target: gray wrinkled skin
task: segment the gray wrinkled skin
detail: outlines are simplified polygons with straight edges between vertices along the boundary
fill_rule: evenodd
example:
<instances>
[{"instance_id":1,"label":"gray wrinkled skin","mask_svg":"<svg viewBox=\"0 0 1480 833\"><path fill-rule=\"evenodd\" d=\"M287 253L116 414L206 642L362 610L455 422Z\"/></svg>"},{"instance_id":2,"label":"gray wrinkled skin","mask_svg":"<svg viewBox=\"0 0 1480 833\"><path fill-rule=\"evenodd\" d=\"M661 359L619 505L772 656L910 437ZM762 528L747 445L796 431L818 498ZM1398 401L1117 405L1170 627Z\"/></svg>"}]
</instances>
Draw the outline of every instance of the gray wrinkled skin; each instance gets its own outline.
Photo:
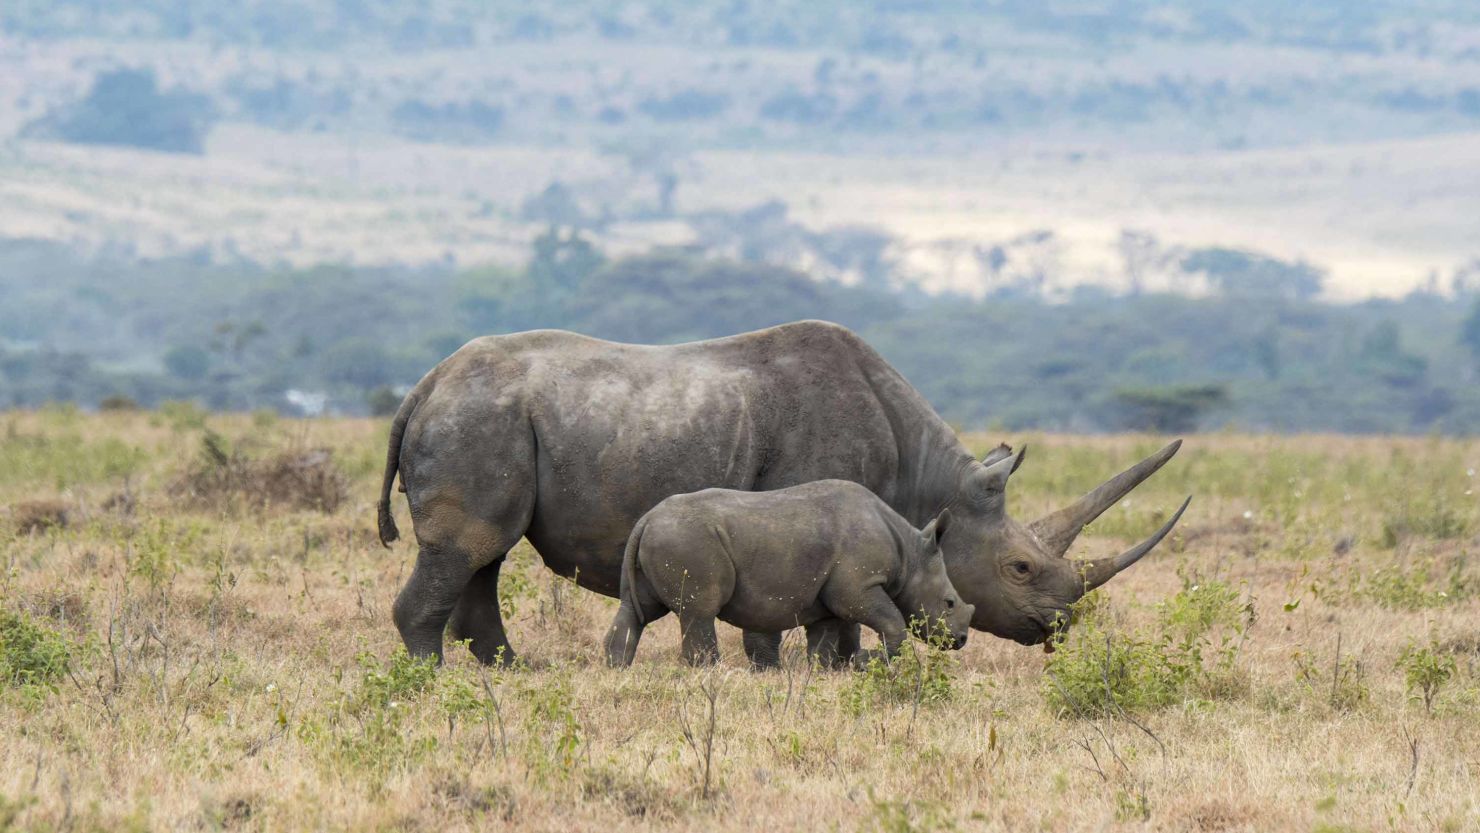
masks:
<instances>
[{"instance_id":1,"label":"gray wrinkled skin","mask_svg":"<svg viewBox=\"0 0 1480 833\"><path fill-rule=\"evenodd\" d=\"M446 625L484 662L511 660L497 598L499 568L509 549L526 536L550 568L599 593L617 596L625 541L639 518L666 497L713 487L764 492L822 479L846 479L863 485L916 527L950 507L953 521L941 544L952 583L976 612L971 626L1029 645L1044 641L1072 601L1145 553L1168 532L1176 517L1146 544L1117 558L1084 563L1062 557L1079 529L1165 463L1179 447L1176 442L1071 505L1028 526L1005 516L1007 478L1024 457L999 448L985 463L975 460L919 394L881 357L848 329L824 322L805 321L715 340L668 346L620 345L562 331L538 331L474 339L428 373L407 396L393 421L379 509L382 542L399 535L390 512L390 492L399 469L420 549L414 571L394 604L394 619L412 656L440 655ZM857 650L858 628L822 621L808 628L809 649L824 663L845 660ZM746 652L758 664L774 664L780 634L754 631L745 635Z\"/></svg>"},{"instance_id":2,"label":"gray wrinkled skin","mask_svg":"<svg viewBox=\"0 0 1480 833\"><path fill-rule=\"evenodd\" d=\"M895 656L913 620L928 632L943 626L957 649L965 645L974 609L959 599L947 575L938 540L950 526L949 510L918 531L867 488L851 481L823 480L766 493L713 489L668 498L641 518L628 539L622 567L620 607L607 638L608 662L615 666L630 666L644 627L672 610L679 615L684 659L695 666L718 660L715 618L755 633L775 633L828 620L867 625L880 635L887 656Z\"/></svg>"}]
</instances>

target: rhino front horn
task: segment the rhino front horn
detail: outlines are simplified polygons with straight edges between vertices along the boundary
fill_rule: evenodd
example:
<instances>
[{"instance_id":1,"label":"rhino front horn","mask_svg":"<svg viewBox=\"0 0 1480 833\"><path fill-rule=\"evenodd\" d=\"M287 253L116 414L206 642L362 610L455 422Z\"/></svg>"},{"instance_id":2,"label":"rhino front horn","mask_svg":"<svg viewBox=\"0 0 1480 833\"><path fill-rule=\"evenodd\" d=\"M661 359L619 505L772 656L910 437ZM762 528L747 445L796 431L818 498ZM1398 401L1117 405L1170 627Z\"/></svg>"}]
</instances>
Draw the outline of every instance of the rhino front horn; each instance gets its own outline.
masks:
<instances>
[{"instance_id":1,"label":"rhino front horn","mask_svg":"<svg viewBox=\"0 0 1480 833\"><path fill-rule=\"evenodd\" d=\"M1192 499L1190 495L1173 516L1153 535L1136 546L1113 558L1089 560L1081 562L1085 585L1085 593L1104 584L1120 572L1132 565L1161 542L1177 524Z\"/></svg>"},{"instance_id":2,"label":"rhino front horn","mask_svg":"<svg viewBox=\"0 0 1480 833\"><path fill-rule=\"evenodd\" d=\"M1182 441L1178 439L1154 454L1107 481L1068 506L1032 523L1029 528L1052 554L1063 556L1084 527L1116 503L1167 462L1178 452Z\"/></svg>"}]
</instances>

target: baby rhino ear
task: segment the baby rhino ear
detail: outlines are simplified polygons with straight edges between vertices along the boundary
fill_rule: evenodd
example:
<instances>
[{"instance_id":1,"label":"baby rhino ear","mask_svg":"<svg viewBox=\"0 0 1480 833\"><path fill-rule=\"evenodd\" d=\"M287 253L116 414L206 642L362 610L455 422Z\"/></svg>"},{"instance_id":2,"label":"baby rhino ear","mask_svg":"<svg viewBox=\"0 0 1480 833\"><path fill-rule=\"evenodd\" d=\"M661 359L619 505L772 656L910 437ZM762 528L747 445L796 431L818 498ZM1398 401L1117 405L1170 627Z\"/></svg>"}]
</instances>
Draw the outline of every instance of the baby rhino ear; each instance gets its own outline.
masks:
<instances>
[{"instance_id":1,"label":"baby rhino ear","mask_svg":"<svg viewBox=\"0 0 1480 833\"><path fill-rule=\"evenodd\" d=\"M945 509L922 529L921 533L923 541L927 548L938 548L941 540L949 527L951 520L951 515L949 509Z\"/></svg>"}]
</instances>

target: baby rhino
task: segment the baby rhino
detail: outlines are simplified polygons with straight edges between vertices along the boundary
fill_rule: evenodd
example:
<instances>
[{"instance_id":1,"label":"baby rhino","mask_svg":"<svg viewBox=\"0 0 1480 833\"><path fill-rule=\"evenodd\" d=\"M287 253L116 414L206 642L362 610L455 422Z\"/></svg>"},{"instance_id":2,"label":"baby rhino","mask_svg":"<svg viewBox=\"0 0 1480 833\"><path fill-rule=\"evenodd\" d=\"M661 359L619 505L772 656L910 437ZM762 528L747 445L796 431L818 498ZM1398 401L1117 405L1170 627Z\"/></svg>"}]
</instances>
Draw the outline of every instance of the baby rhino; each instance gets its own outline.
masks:
<instances>
[{"instance_id":1,"label":"baby rhino","mask_svg":"<svg viewBox=\"0 0 1480 833\"><path fill-rule=\"evenodd\" d=\"M620 607L608 637L607 652L611 666L631 664L644 626L672 610L679 615L684 660L693 665L713 663L718 657L714 618L752 632L774 633L832 618L863 624L878 632L890 657L907 637L908 622L919 618L930 628L943 624L958 649L964 645L975 608L961 601L947 576L939 543L951 520L947 509L920 532L869 490L850 481L822 480L776 491L754 492L713 489L669 497L640 518L627 541L620 583Z\"/></svg>"}]
</instances>

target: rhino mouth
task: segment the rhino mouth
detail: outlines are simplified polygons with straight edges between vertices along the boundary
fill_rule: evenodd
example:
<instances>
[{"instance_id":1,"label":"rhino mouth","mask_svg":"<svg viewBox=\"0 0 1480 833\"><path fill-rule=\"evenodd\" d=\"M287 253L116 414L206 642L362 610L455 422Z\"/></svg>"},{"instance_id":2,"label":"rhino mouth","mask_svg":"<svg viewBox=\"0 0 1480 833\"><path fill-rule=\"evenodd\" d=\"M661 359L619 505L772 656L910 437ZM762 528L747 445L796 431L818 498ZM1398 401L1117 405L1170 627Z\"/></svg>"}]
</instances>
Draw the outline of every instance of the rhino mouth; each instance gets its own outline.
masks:
<instances>
[{"instance_id":1,"label":"rhino mouth","mask_svg":"<svg viewBox=\"0 0 1480 833\"><path fill-rule=\"evenodd\" d=\"M1013 637L1013 640L1024 646L1033 646L1042 644L1046 653L1052 653L1056 628L1048 624L1041 618L1037 616L1028 616L1029 626Z\"/></svg>"}]
</instances>

